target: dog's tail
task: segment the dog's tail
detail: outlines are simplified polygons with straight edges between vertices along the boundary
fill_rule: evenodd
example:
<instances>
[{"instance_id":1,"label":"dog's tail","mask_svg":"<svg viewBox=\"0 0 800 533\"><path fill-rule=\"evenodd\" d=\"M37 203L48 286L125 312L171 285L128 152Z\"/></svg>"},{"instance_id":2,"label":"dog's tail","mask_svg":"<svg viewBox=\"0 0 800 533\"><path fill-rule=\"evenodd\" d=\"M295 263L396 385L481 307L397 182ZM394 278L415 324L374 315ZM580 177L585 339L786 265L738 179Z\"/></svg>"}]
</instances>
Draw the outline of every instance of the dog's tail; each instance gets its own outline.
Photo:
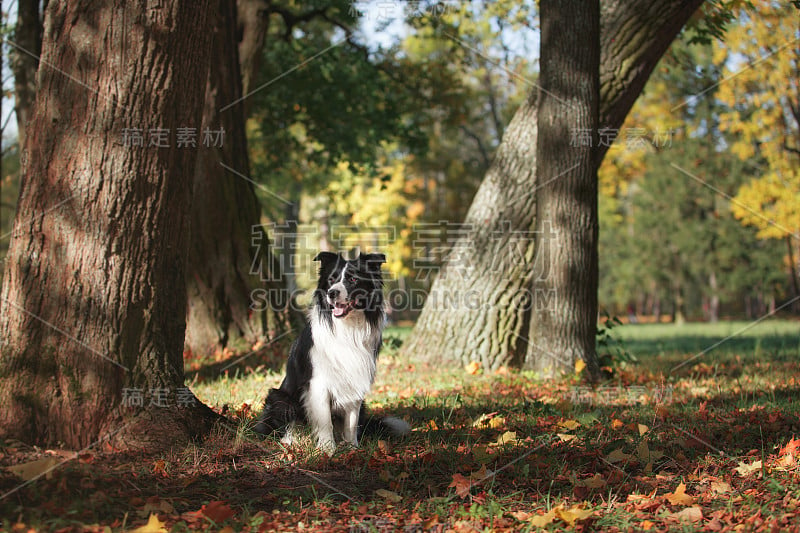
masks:
<instances>
[{"instance_id":1,"label":"dog's tail","mask_svg":"<svg viewBox=\"0 0 800 533\"><path fill-rule=\"evenodd\" d=\"M399 438L408 435L411 431L411 426L403 420L395 417L378 417L370 415L362 408L359 424L359 437L366 436L382 436Z\"/></svg>"},{"instance_id":2,"label":"dog's tail","mask_svg":"<svg viewBox=\"0 0 800 533\"><path fill-rule=\"evenodd\" d=\"M297 404L290 395L279 389L271 389L265 401L263 410L254 429L255 432L263 435L268 435L277 430L281 430L285 428L292 422L298 419L298 408Z\"/></svg>"}]
</instances>

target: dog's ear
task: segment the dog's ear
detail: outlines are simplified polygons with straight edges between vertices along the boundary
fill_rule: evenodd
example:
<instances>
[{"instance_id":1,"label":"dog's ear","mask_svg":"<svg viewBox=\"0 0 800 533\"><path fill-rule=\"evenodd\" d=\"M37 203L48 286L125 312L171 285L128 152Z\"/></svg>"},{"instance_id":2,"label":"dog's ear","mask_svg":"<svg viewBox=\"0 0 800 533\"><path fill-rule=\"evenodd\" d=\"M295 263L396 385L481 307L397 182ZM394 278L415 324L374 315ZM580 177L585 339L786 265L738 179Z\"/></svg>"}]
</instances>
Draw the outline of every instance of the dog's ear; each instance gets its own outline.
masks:
<instances>
[{"instance_id":1,"label":"dog's ear","mask_svg":"<svg viewBox=\"0 0 800 533\"><path fill-rule=\"evenodd\" d=\"M371 253L367 254L361 254L359 258L361 262L365 265L368 271L373 272L380 272L382 264L386 262L385 254L381 253Z\"/></svg>"},{"instance_id":2,"label":"dog's ear","mask_svg":"<svg viewBox=\"0 0 800 533\"><path fill-rule=\"evenodd\" d=\"M318 253L314 260L315 261L320 261L324 267L331 263L336 263L339 258L339 254L331 252L325 251Z\"/></svg>"}]
</instances>

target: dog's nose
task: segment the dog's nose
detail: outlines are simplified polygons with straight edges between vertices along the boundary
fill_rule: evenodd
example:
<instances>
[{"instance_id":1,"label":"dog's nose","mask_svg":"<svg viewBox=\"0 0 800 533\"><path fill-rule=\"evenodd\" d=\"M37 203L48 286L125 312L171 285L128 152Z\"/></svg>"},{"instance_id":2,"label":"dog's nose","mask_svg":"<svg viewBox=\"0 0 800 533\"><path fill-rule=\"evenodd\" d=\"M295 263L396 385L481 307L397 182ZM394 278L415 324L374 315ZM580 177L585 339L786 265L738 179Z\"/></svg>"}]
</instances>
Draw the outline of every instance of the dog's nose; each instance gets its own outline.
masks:
<instances>
[{"instance_id":1,"label":"dog's nose","mask_svg":"<svg viewBox=\"0 0 800 533\"><path fill-rule=\"evenodd\" d=\"M332 300L336 300L338 296L339 291L336 289L329 289L327 293L328 297Z\"/></svg>"}]
</instances>

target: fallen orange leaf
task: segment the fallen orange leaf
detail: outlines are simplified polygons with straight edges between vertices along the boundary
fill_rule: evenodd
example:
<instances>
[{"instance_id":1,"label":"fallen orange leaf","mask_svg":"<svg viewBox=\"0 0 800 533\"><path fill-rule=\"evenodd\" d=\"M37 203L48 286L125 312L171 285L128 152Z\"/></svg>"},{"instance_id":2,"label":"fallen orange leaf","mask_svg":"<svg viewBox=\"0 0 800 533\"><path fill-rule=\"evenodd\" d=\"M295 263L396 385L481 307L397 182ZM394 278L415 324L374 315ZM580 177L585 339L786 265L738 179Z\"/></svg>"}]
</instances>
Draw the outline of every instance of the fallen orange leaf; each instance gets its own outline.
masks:
<instances>
[{"instance_id":1,"label":"fallen orange leaf","mask_svg":"<svg viewBox=\"0 0 800 533\"><path fill-rule=\"evenodd\" d=\"M524 511L515 511L510 513L512 517L513 517L519 521L523 522L528 520L531 516L534 516L532 514Z\"/></svg>"},{"instance_id":2,"label":"fallen orange leaf","mask_svg":"<svg viewBox=\"0 0 800 533\"><path fill-rule=\"evenodd\" d=\"M581 425L578 421L570 419L571 420L565 420L561 422L559 422L559 426L566 429L567 430L573 430L577 428Z\"/></svg>"},{"instance_id":3,"label":"fallen orange leaf","mask_svg":"<svg viewBox=\"0 0 800 533\"><path fill-rule=\"evenodd\" d=\"M615 463L630 460L633 456L629 454L624 453L621 448L612 451L606 456L606 460L611 463Z\"/></svg>"},{"instance_id":4,"label":"fallen orange leaf","mask_svg":"<svg viewBox=\"0 0 800 533\"><path fill-rule=\"evenodd\" d=\"M597 472L593 477L578 481L578 485L593 489L597 489L605 487L607 483L603 476Z\"/></svg>"},{"instance_id":5,"label":"fallen orange leaf","mask_svg":"<svg viewBox=\"0 0 800 533\"><path fill-rule=\"evenodd\" d=\"M466 498L470 494L470 490L472 486L472 482L467 478L459 473L453 475L451 483L447 486L454 488L456 492L456 494L462 498Z\"/></svg>"},{"instance_id":6,"label":"fallen orange leaf","mask_svg":"<svg viewBox=\"0 0 800 533\"><path fill-rule=\"evenodd\" d=\"M665 495L666 498L671 504L676 505L690 506L694 504L694 498L691 496L685 493L686 486L682 481L676 489L674 493L670 493Z\"/></svg>"},{"instance_id":7,"label":"fallen orange leaf","mask_svg":"<svg viewBox=\"0 0 800 533\"><path fill-rule=\"evenodd\" d=\"M217 524L218 524L235 515L234 511L225 501L212 501L205 505L201 509L201 513Z\"/></svg>"},{"instance_id":8,"label":"fallen orange leaf","mask_svg":"<svg viewBox=\"0 0 800 533\"><path fill-rule=\"evenodd\" d=\"M153 473L158 474L164 477L167 477L166 464L164 460L156 460L153 466Z\"/></svg>"},{"instance_id":9,"label":"fallen orange leaf","mask_svg":"<svg viewBox=\"0 0 800 533\"><path fill-rule=\"evenodd\" d=\"M535 515L530 518L529 523L536 527L542 528L548 525L553 522L556 518L556 514L555 510L551 510L546 513L541 515Z\"/></svg>"},{"instance_id":10,"label":"fallen orange leaf","mask_svg":"<svg viewBox=\"0 0 800 533\"><path fill-rule=\"evenodd\" d=\"M516 432L508 431L498 437L498 439L491 445L497 446L501 446L507 444L516 444L517 442Z\"/></svg>"},{"instance_id":11,"label":"fallen orange leaf","mask_svg":"<svg viewBox=\"0 0 800 533\"><path fill-rule=\"evenodd\" d=\"M477 482L481 481L491 476L492 476L493 472L491 470L487 470L486 466L482 465L481 469L470 474L470 480Z\"/></svg>"},{"instance_id":12,"label":"fallen orange leaf","mask_svg":"<svg viewBox=\"0 0 800 533\"><path fill-rule=\"evenodd\" d=\"M800 456L800 439L796 439L793 437L785 446L780 449L778 455L791 455L794 457Z\"/></svg>"},{"instance_id":13,"label":"fallen orange leaf","mask_svg":"<svg viewBox=\"0 0 800 533\"><path fill-rule=\"evenodd\" d=\"M435 514L422 523L422 526L423 530L430 530L439 523L439 518L438 514Z\"/></svg>"}]
</instances>

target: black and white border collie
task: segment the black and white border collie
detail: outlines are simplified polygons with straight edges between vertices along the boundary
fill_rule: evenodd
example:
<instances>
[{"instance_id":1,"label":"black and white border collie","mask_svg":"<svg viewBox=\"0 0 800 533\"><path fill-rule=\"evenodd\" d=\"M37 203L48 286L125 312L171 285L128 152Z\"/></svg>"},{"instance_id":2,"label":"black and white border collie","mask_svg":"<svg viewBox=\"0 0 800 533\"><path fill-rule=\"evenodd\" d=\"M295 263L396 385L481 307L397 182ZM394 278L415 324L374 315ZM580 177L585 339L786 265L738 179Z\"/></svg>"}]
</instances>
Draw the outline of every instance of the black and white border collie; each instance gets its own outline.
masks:
<instances>
[{"instance_id":1,"label":"black and white border collie","mask_svg":"<svg viewBox=\"0 0 800 533\"><path fill-rule=\"evenodd\" d=\"M386 257L380 253L361 254L355 260L347 260L340 254L322 251L313 259L321 263L318 282L309 316L309 323L291 347L285 377L279 388L270 390L254 431L261 433L283 432L282 442L291 445L295 423L306 423L310 425L318 447L330 455L335 450L337 439L358 447L358 438L365 432L382 432L398 436L409 433L409 424L395 418L369 419L362 404L374 380L385 320L381 267Z\"/></svg>"}]
</instances>

